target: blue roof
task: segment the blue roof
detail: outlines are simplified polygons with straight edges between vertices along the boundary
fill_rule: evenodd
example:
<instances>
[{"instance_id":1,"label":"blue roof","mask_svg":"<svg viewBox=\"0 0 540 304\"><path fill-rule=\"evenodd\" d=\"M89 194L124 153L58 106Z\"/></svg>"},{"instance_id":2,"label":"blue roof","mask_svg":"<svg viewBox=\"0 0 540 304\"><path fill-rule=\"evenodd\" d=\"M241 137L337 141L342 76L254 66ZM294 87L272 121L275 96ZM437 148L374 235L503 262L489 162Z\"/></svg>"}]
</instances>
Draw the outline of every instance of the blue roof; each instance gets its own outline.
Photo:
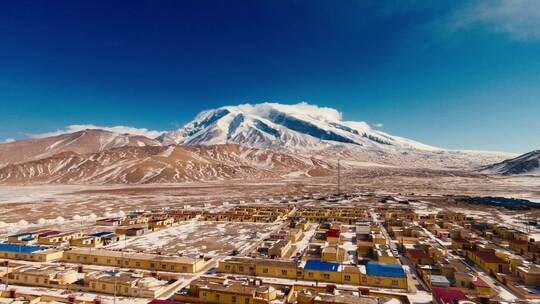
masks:
<instances>
[{"instance_id":1,"label":"blue roof","mask_svg":"<svg viewBox=\"0 0 540 304\"><path fill-rule=\"evenodd\" d=\"M39 246L33 246L14 244L0 244L0 251L17 252L26 253L30 253L42 250L47 249L47 247Z\"/></svg>"},{"instance_id":2,"label":"blue roof","mask_svg":"<svg viewBox=\"0 0 540 304\"><path fill-rule=\"evenodd\" d=\"M22 241L31 241L36 239L32 237L25 237L27 238L23 238Z\"/></svg>"},{"instance_id":3,"label":"blue roof","mask_svg":"<svg viewBox=\"0 0 540 304\"><path fill-rule=\"evenodd\" d=\"M26 233L22 233L11 235L11 237L19 237L32 235L32 233L28 232L24 232Z\"/></svg>"},{"instance_id":4,"label":"blue roof","mask_svg":"<svg viewBox=\"0 0 540 304\"><path fill-rule=\"evenodd\" d=\"M88 235L91 236L99 237L103 236L113 234L112 232L105 231L103 232L98 232Z\"/></svg>"},{"instance_id":5,"label":"blue roof","mask_svg":"<svg viewBox=\"0 0 540 304\"><path fill-rule=\"evenodd\" d=\"M404 277L406 276L404 271L401 265L397 264L388 264L373 262L368 262L366 265L366 271L368 275L386 276L391 277Z\"/></svg>"},{"instance_id":6,"label":"blue roof","mask_svg":"<svg viewBox=\"0 0 540 304\"><path fill-rule=\"evenodd\" d=\"M304 268L306 270L310 270L331 271L338 271L339 267L339 264L335 263L328 262L316 260L307 260L305 265Z\"/></svg>"}]
</instances>

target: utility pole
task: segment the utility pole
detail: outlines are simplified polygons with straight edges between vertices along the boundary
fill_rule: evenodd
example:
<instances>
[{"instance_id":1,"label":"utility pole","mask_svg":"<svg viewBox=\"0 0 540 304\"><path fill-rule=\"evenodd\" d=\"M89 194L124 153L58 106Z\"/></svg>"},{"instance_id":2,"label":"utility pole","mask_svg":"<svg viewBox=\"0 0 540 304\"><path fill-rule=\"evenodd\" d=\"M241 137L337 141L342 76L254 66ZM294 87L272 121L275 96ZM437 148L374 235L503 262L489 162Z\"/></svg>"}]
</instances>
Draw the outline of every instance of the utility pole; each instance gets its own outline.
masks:
<instances>
[{"instance_id":1,"label":"utility pole","mask_svg":"<svg viewBox=\"0 0 540 304\"><path fill-rule=\"evenodd\" d=\"M340 159L338 159L337 176L337 192L338 196L340 194L341 180L340 175L341 171L340 164Z\"/></svg>"}]
</instances>

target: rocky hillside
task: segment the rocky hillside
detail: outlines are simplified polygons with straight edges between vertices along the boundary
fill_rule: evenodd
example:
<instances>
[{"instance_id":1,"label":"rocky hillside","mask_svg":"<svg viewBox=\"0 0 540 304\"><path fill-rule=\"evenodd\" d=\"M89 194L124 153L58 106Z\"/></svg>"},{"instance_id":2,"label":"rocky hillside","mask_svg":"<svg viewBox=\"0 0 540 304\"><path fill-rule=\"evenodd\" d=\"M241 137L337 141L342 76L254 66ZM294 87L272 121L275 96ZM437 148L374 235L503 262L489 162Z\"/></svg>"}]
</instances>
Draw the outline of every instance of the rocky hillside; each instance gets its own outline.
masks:
<instances>
[{"instance_id":1,"label":"rocky hillside","mask_svg":"<svg viewBox=\"0 0 540 304\"><path fill-rule=\"evenodd\" d=\"M484 167L482 170L483 173L487 173L507 175L525 175L540 176L540 150L537 150L521 155L515 158L510 159Z\"/></svg>"},{"instance_id":2,"label":"rocky hillside","mask_svg":"<svg viewBox=\"0 0 540 304\"><path fill-rule=\"evenodd\" d=\"M137 147L142 146L160 146L161 142L142 136L118 133L102 130L83 130L83 131L42 138L38 138L16 141L8 143L0 144L0 167L10 164L25 162L46 158L64 152L73 152L79 154L84 154L100 152L108 149L122 147L133 146Z\"/></svg>"},{"instance_id":3,"label":"rocky hillside","mask_svg":"<svg viewBox=\"0 0 540 304\"><path fill-rule=\"evenodd\" d=\"M8 165L0 169L0 183L11 184L59 183L66 184L91 183L99 184L108 183L142 184L151 183L168 183L233 179L262 179L279 177L289 174L311 176L325 175L331 172L333 164L313 158L296 156L269 150L264 150L231 144L225 145L201 146L128 146L110 149L96 153L82 154L71 152L63 152L50 157L28 162Z\"/></svg>"}]
</instances>

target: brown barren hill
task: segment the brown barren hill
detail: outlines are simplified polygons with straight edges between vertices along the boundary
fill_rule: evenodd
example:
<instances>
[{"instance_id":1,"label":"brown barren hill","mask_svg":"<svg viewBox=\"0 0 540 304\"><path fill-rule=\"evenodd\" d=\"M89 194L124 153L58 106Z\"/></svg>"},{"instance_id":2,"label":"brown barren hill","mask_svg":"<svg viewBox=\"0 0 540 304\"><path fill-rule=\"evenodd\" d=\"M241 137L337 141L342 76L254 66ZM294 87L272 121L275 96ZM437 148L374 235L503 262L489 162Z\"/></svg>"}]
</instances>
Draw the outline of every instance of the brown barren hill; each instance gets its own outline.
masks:
<instances>
[{"instance_id":1,"label":"brown barren hill","mask_svg":"<svg viewBox=\"0 0 540 304\"><path fill-rule=\"evenodd\" d=\"M89 129L76 132L41 138L36 138L0 144L0 168L9 164L21 163L47 158L62 152L73 152L79 154L97 153L108 149L129 146L158 146L162 145L158 141L139 135L122 134L99 129Z\"/></svg>"},{"instance_id":2,"label":"brown barren hill","mask_svg":"<svg viewBox=\"0 0 540 304\"><path fill-rule=\"evenodd\" d=\"M235 179L266 179L279 177L292 172L298 172L308 174L315 171L318 175L329 174L333 168L333 164L309 157L303 157L279 152L272 150L251 148L234 144L218 145L180 146L175 145L165 146L129 146L110 149L96 153L79 154L72 152L63 152L50 157L33 161L5 166L0 169L0 183L7 184L33 184L37 183L46 184L50 183L73 184L89 183L98 184L134 184L167 183Z\"/></svg>"}]
</instances>

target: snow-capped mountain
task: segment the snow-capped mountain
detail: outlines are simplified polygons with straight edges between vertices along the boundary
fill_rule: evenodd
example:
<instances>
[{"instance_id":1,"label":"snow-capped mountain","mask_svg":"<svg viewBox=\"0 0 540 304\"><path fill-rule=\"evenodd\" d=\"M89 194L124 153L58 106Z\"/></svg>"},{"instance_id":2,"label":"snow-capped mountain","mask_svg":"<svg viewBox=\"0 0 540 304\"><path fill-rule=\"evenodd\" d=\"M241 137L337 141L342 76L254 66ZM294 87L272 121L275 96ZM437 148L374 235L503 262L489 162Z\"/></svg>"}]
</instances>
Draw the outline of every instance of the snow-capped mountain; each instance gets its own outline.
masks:
<instances>
[{"instance_id":1,"label":"snow-capped mountain","mask_svg":"<svg viewBox=\"0 0 540 304\"><path fill-rule=\"evenodd\" d=\"M153 139L138 135L124 134L98 129L89 129L76 132L41 138L36 138L0 144L0 167L10 164L18 163L36 160L52 156L62 152L74 152L80 154L94 153L103 151L108 149L129 146L160 146L161 143Z\"/></svg>"},{"instance_id":2,"label":"snow-capped mountain","mask_svg":"<svg viewBox=\"0 0 540 304\"><path fill-rule=\"evenodd\" d=\"M388 146L433 151L442 150L437 148L395 136L391 136L383 132L373 129L365 122L342 121L340 112L330 108L322 108L304 103L293 105L287 105L275 103L264 103L251 105L228 106L200 113L194 120L178 130L164 134L157 139L165 143L174 143L183 145L202 144L214 144L235 143L263 148L286 149L297 151L319 150L339 144L345 144L368 147L375 147Z\"/></svg>"},{"instance_id":3,"label":"snow-capped mountain","mask_svg":"<svg viewBox=\"0 0 540 304\"><path fill-rule=\"evenodd\" d=\"M499 163L494 164L487 166L483 168L482 172L486 173L490 173L506 175L525 175L540 176L540 150L536 150L531 152L521 155L515 158L505 160Z\"/></svg>"},{"instance_id":4,"label":"snow-capped mountain","mask_svg":"<svg viewBox=\"0 0 540 304\"><path fill-rule=\"evenodd\" d=\"M289 105L273 103L252 104L228 106L202 112L192 121L176 131L166 133L156 139L162 142L184 145L204 144L205 145L235 143L260 148L268 148L309 155L317 155L325 157L341 157L346 161L374 162L402 166L416 166L454 168L471 168L506 159L512 154L468 151L450 151L420 143L416 141L388 134L372 128L365 122L347 121L342 120L341 113L331 108L324 108L304 103Z\"/></svg>"}]
</instances>

